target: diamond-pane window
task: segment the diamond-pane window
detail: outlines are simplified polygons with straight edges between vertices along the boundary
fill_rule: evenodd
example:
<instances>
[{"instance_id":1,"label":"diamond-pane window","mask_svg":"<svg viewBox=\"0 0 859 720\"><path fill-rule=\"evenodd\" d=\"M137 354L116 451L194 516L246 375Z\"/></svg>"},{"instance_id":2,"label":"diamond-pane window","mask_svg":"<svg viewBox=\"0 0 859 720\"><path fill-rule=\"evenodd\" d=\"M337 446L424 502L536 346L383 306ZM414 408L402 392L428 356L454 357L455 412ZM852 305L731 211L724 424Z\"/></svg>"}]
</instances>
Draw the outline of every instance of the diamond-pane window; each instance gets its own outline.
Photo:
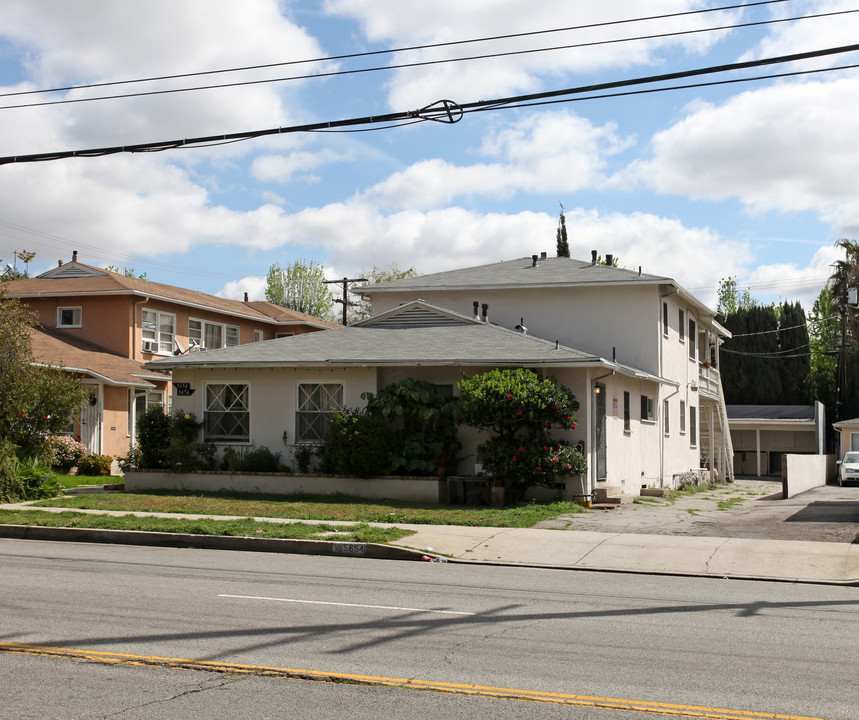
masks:
<instances>
[{"instance_id":1,"label":"diamond-pane window","mask_svg":"<svg viewBox=\"0 0 859 720\"><path fill-rule=\"evenodd\" d=\"M248 397L248 385L235 383L237 384L210 384L206 386L206 392L204 414L204 433L206 441L249 442L249 421L250 417Z\"/></svg>"},{"instance_id":2,"label":"diamond-pane window","mask_svg":"<svg viewBox=\"0 0 859 720\"><path fill-rule=\"evenodd\" d=\"M335 411L341 410L343 406L343 385L338 383L298 384L296 419L296 442L322 443L325 439L331 419Z\"/></svg>"}]
</instances>

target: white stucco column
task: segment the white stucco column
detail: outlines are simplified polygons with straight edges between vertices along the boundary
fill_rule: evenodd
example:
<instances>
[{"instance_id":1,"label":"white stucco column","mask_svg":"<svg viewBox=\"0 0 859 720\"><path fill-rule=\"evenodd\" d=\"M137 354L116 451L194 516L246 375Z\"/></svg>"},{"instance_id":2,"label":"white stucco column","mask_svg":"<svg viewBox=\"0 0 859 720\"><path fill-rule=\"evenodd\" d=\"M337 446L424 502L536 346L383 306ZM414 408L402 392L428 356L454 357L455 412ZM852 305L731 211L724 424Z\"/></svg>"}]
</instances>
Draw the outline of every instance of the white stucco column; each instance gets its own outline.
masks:
<instances>
[{"instance_id":1,"label":"white stucco column","mask_svg":"<svg viewBox=\"0 0 859 720\"><path fill-rule=\"evenodd\" d=\"M760 450L761 446L760 439L760 429L755 429L756 437L756 460L757 476L760 477L761 475L761 463Z\"/></svg>"}]
</instances>

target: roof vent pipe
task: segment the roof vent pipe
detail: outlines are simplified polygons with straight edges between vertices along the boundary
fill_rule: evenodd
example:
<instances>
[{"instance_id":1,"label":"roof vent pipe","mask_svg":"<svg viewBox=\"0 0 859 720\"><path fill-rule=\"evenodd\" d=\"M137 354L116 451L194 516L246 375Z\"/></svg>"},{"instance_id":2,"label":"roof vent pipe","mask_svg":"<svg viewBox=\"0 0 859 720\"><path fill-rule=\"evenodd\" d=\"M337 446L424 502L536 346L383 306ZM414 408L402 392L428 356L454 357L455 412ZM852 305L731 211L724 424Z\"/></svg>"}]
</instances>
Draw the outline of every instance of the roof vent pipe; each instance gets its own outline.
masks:
<instances>
[{"instance_id":1,"label":"roof vent pipe","mask_svg":"<svg viewBox=\"0 0 859 720\"><path fill-rule=\"evenodd\" d=\"M474 300L473 305L473 316L475 319L479 319L479 302Z\"/></svg>"},{"instance_id":2,"label":"roof vent pipe","mask_svg":"<svg viewBox=\"0 0 859 720\"><path fill-rule=\"evenodd\" d=\"M74 250L72 254L72 262L77 262L78 251L76 250Z\"/></svg>"},{"instance_id":3,"label":"roof vent pipe","mask_svg":"<svg viewBox=\"0 0 859 720\"><path fill-rule=\"evenodd\" d=\"M612 348L612 362L614 363L618 362L616 360L616 348L614 345Z\"/></svg>"},{"instance_id":4,"label":"roof vent pipe","mask_svg":"<svg viewBox=\"0 0 859 720\"><path fill-rule=\"evenodd\" d=\"M555 344L555 350L558 350L559 348L559 340L556 339Z\"/></svg>"},{"instance_id":5,"label":"roof vent pipe","mask_svg":"<svg viewBox=\"0 0 859 720\"><path fill-rule=\"evenodd\" d=\"M606 254L606 260L605 264L608 266L613 266L613 254Z\"/></svg>"},{"instance_id":6,"label":"roof vent pipe","mask_svg":"<svg viewBox=\"0 0 859 720\"><path fill-rule=\"evenodd\" d=\"M546 251L542 251L541 254L540 259L542 260L546 260L547 258L547 253Z\"/></svg>"},{"instance_id":7,"label":"roof vent pipe","mask_svg":"<svg viewBox=\"0 0 859 720\"><path fill-rule=\"evenodd\" d=\"M488 304L484 302L481 306L482 310L482 318L483 322L488 322Z\"/></svg>"},{"instance_id":8,"label":"roof vent pipe","mask_svg":"<svg viewBox=\"0 0 859 720\"><path fill-rule=\"evenodd\" d=\"M60 259L58 261L58 267L61 267L63 265L63 261L64 260Z\"/></svg>"},{"instance_id":9,"label":"roof vent pipe","mask_svg":"<svg viewBox=\"0 0 859 720\"><path fill-rule=\"evenodd\" d=\"M524 335L528 334L527 333L527 328L524 324L524 318L520 318L520 324L517 325L514 329Z\"/></svg>"},{"instance_id":10,"label":"roof vent pipe","mask_svg":"<svg viewBox=\"0 0 859 720\"><path fill-rule=\"evenodd\" d=\"M244 302L247 303L249 299L248 297L248 293L246 290L244 293Z\"/></svg>"},{"instance_id":11,"label":"roof vent pipe","mask_svg":"<svg viewBox=\"0 0 859 720\"><path fill-rule=\"evenodd\" d=\"M597 262L598 251L596 250L592 250L592 258L591 262L594 266Z\"/></svg>"},{"instance_id":12,"label":"roof vent pipe","mask_svg":"<svg viewBox=\"0 0 859 720\"><path fill-rule=\"evenodd\" d=\"M534 254L531 259L532 259L532 267L536 267L538 263L538 255Z\"/></svg>"},{"instance_id":13,"label":"roof vent pipe","mask_svg":"<svg viewBox=\"0 0 859 720\"><path fill-rule=\"evenodd\" d=\"M642 272L642 268L643 267L639 266L638 273L639 276L641 276Z\"/></svg>"}]
</instances>

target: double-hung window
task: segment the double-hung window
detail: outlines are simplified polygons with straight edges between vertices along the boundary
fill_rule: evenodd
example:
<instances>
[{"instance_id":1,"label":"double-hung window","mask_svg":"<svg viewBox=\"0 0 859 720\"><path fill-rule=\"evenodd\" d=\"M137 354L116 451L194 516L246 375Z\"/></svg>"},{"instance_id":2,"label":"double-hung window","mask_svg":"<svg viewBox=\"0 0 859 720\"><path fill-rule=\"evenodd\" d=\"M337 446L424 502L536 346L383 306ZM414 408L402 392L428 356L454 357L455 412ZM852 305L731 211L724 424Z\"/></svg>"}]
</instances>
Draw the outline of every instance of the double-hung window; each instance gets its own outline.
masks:
<instances>
[{"instance_id":1,"label":"double-hung window","mask_svg":"<svg viewBox=\"0 0 859 720\"><path fill-rule=\"evenodd\" d=\"M188 334L189 342L193 341L200 347L207 349L216 349L239 345L239 326L227 325L191 318L189 322L189 329Z\"/></svg>"},{"instance_id":2,"label":"double-hung window","mask_svg":"<svg viewBox=\"0 0 859 720\"><path fill-rule=\"evenodd\" d=\"M670 421L669 406L669 402L666 398L663 402L663 415L664 425L663 432L667 437L670 433Z\"/></svg>"},{"instance_id":3,"label":"double-hung window","mask_svg":"<svg viewBox=\"0 0 859 720\"><path fill-rule=\"evenodd\" d=\"M646 395L641 395L641 421L654 422L654 398Z\"/></svg>"},{"instance_id":4,"label":"double-hung window","mask_svg":"<svg viewBox=\"0 0 859 720\"><path fill-rule=\"evenodd\" d=\"M685 434L686 430L686 402L682 400L680 401L679 430L680 434Z\"/></svg>"},{"instance_id":5,"label":"double-hung window","mask_svg":"<svg viewBox=\"0 0 859 720\"><path fill-rule=\"evenodd\" d=\"M296 442L301 443L310 443L319 444L325 440L330 422L335 412L343 409L344 388L342 383L300 383L297 387L296 428Z\"/></svg>"},{"instance_id":6,"label":"double-hung window","mask_svg":"<svg viewBox=\"0 0 859 720\"><path fill-rule=\"evenodd\" d=\"M630 433L630 394L628 391L624 391L623 396L623 429L625 433Z\"/></svg>"},{"instance_id":7,"label":"double-hung window","mask_svg":"<svg viewBox=\"0 0 859 720\"><path fill-rule=\"evenodd\" d=\"M689 323L689 359L696 360L696 339L697 341L696 323L693 318L689 318L688 325Z\"/></svg>"},{"instance_id":8,"label":"double-hung window","mask_svg":"<svg viewBox=\"0 0 859 720\"><path fill-rule=\"evenodd\" d=\"M250 423L249 388L246 383L213 383L205 385L205 400L203 424L205 442L248 442L250 438L249 427Z\"/></svg>"},{"instance_id":9,"label":"double-hung window","mask_svg":"<svg viewBox=\"0 0 859 720\"><path fill-rule=\"evenodd\" d=\"M82 307L60 307L57 311L57 328L78 328L82 327Z\"/></svg>"},{"instance_id":10,"label":"double-hung window","mask_svg":"<svg viewBox=\"0 0 859 720\"><path fill-rule=\"evenodd\" d=\"M176 319L174 314L145 309L142 312L142 338L144 351L158 353L172 353L175 334Z\"/></svg>"},{"instance_id":11,"label":"double-hung window","mask_svg":"<svg viewBox=\"0 0 859 720\"><path fill-rule=\"evenodd\" d=\"M696 407L690 405L689 410L690 446L694 448L697 444L697 412Z\"/></svg>"},{"instance_id":12,"label":"double-hung window","mask_svg":"<svg viewBox=\"0 0 859 720\"><path fill-rule=\"evenodd\" d=\"M678 317L679 321L678 324L679 336L680 342L685 342L685 311L682 309L678 309Z\"/></svg>"}]
</instances>

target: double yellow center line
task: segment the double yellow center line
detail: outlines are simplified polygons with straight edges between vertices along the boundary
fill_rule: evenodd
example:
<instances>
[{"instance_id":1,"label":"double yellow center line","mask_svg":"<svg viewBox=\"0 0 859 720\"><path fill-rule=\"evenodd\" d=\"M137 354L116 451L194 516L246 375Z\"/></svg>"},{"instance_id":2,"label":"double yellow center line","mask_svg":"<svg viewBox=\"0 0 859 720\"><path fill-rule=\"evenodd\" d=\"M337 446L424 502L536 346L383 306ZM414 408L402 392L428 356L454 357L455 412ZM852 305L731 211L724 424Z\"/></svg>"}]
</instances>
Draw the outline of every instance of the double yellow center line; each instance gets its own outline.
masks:
<instances>
[{"instance_id":1,"label":"double yellow center line","mask_svg":"<svg viewBox=\"0 0 859 720\"><path fill-rule=\"evenodd\" d=\"M92 650L9 643L0 643L0 652L50 656L95 662L151 666L234 674L242 674L332 682L354 683L366 685L395 687L516 700L624 711L634 711L689 718L705 718L709 720L823 720L822 718L761 712L602 697L422 680L315 671L311 670L205 661L107 652Z\"/></svg>"}]
</instances>

